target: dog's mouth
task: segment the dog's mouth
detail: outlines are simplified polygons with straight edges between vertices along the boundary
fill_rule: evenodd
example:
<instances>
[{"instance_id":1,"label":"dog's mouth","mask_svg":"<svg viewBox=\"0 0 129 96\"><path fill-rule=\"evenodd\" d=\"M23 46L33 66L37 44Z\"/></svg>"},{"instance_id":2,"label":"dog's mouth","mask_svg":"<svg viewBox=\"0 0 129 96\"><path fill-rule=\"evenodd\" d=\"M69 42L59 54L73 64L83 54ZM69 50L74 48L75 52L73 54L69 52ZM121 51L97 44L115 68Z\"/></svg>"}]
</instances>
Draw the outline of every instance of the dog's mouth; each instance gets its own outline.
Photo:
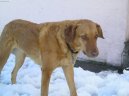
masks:
<instances>
[{"instance_id":1,"label":"dog's mouth","mask_svg":"<svg viewBox=\"0 0 129 96\"><path fill-rule=\"evenodd\" d=\"M98 56L98 52L93 52L89 53L84 51L82 52L89 57L90 57L94 58Z\"/></svg>"}]
</instances>

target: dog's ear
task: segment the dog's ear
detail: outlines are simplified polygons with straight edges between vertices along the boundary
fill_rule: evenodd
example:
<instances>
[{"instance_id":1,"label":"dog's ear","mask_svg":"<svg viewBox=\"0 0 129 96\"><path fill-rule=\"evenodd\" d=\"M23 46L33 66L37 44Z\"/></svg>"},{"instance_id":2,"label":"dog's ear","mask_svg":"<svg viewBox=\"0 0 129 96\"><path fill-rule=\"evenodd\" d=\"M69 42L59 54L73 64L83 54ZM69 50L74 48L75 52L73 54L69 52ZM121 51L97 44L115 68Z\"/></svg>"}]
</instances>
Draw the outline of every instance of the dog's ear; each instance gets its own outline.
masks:
<instances>
[{"instance_id":1,"label":"dog's ear","mask_svg":"<svg viewBox=\"0 0 129 96\"><path fill-rule=\"evenodd\" d=\"M76 33L77 26L75 25L67 25L64 31L65 38L66 42L72 42L74 40Z\"/></svg>"},{"instance_id":2,"label":"dog's ear","mask_svg":"<svg viewBox=\"0 0 129 96\"><path fill-rule=\"evenodd\" d=\"M104 39L103 33L101 28L99 24L96 24L96 29L97 27L99 37Z\"/></svg>"}]
</instances>

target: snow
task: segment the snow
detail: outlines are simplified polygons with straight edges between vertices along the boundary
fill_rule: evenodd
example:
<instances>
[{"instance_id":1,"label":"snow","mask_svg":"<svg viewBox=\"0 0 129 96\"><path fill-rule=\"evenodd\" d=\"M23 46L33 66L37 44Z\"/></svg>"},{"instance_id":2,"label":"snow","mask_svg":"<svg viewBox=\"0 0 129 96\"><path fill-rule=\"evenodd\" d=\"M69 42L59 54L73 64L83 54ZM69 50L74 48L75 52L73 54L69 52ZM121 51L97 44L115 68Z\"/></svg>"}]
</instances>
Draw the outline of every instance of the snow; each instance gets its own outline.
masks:
<instances>
[{"instance_id":1,"label":"snow","mask_svg":"<svg viewBox=\"0 0 129 96\"><path fill-rule=\"evenodd\" d=\"M124 70L124 74L121 74L121 75L116 72L112 71L105 71L98 73L96 73L84 70L81 68L74 68L74 73L75 71L74 77L78 96L129 96L129 90L128 92L129 86L129 72ZM17 78L17 83L12 85L10 79L11 72L14 66L15 56L12 54L11 54L3 70L1 75L0 92L0 96L40 96L41 80L41 75L40 66L34 63L31 59L27 58L24 63L21 69L19 70ZM51 78L49 92L49 96L70 96L69 90L66 81L64 74L61 68L57 68L53 73Z\"/></svg>"},{"instance_id":2,"label":"snow","mask_svg":"<svg viewBox=\"0 0 129 96\"><path fill-rule=\"evenodd\" d=\"M50 22L63 20L70 19L90 19L97 23L101 25L104 35L105 39L98 39L98 46L100 53L98 57L92 60L95 60L109 63L113 65L119 66L121 63L121 54L123 50L125 38L126 29L127 21L127 15L128 11L127 10L128 0L7 0L10 2L0 2L0 32L1 32L5 24L14 19L23 19L39 23L43 22L47 22L50 21ZM92 59L87 57L80 53L79 58L84 59Z\"/></svg>"}]
</instances>

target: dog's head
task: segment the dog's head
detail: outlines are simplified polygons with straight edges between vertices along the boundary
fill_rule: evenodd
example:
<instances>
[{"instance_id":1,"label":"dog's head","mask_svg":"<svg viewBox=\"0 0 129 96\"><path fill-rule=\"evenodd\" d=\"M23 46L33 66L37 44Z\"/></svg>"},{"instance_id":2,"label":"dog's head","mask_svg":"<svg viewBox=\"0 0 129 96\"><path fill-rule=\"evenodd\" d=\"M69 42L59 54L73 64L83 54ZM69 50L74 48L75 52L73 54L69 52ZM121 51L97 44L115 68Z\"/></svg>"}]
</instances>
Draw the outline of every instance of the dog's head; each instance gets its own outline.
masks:
<instances>
[{"instance_id":1,"label":"dog's head","mask_svg":"<svg viewBox=\"0 0 129 96\"><path fill-rule=\"evenodd\" d=\"M65 38L66 42L70 47L73 52L77 52L81 50L82 50L84 54L85 54L89 57L94 57L98 56L99 52L97 46L97 39L98 37L103 38L104 38L103 35L102 30L100 26L100 25L97 24L91 21L84 20L76 24L68 25L65 30Z\"/></svg>"}]
</instances>

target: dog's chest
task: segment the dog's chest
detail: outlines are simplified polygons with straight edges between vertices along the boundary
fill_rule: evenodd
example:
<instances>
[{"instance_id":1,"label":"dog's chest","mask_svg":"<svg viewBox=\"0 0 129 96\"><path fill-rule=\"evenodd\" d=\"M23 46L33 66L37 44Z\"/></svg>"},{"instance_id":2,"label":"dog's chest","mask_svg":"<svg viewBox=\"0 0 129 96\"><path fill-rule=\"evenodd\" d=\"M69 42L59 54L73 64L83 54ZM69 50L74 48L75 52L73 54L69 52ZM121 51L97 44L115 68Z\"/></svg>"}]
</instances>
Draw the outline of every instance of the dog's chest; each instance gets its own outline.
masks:
<instances>
[{"instance_id":1,"label":"dog's chest","mask_svg":"<svg viewBox=\"0 0 129 96\"><path fill-rule=\"evenodd\" d=\"M65 57L60 59L59 65L62 66L63 66L71 64L75 64L77 57L77 55L75 54L69 54Z\"/></svg>"}]
</instances>

